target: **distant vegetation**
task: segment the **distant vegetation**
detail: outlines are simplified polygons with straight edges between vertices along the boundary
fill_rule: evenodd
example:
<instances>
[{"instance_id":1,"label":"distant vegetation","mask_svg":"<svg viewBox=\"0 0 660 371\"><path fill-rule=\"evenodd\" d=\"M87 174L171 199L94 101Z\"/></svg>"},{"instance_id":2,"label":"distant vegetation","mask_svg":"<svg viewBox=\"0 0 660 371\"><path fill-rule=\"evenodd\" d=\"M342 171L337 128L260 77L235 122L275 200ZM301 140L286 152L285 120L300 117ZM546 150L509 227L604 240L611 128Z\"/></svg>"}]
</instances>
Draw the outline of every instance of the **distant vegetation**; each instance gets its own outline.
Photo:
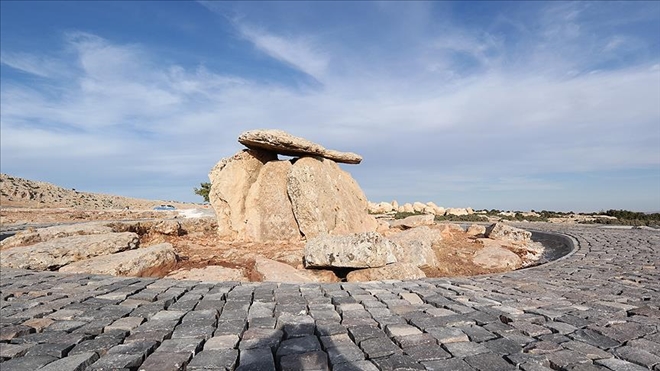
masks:
<instances>
[{"instance_id":1,"label":"distant vegetation","mask_svg":"<svg viewBox=\"0 0 660 371\"><path fill-rule=\"evenodd\" d=\"M589 223L621 225L642 226L660 227L660 213L648 213L636 212L625 210L611 210L613 209L603 212L588 214L593 216L597 219ZM599 215L603 215L617 218L618 219L598 218Z\"/></svg>"},{"instance_id":2,"label":"distant vegetation","mask_svg":"<svg viewBox=\"0 0 660 371\"><path fill-rule=\"evenodd\" d=\"M200 184L201 188L194 188L194 193L202 197L203 197L205 202L210 202L209 197L209 195L211 187L211 183L209 182L204 182Z\"/></svg>"}]
</instances>

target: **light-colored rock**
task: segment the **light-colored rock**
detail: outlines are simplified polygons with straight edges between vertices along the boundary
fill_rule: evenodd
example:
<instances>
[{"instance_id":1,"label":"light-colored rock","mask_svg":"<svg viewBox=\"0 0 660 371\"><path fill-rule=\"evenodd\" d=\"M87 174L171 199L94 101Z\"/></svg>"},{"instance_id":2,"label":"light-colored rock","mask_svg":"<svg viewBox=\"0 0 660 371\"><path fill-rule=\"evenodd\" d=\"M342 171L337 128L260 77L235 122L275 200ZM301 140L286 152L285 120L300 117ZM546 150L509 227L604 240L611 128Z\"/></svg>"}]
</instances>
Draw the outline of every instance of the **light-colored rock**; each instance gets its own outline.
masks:
<instances>
[{"instance_id":1,"label":"light-colored rock","mask_svg":"<svg viewBox=\"0 0 660 371\"><path fill-rule=\"evenodd\" d=\"M394 201L391 201L391 203L393 210L398 210L399 206L399 204L396 200L392 200Z\"/></svg>"},{"instance_id":2,"label":"light-colored rock","mask_svg":"<svg viewBox=\"0 0 660 371\"><path fill-rule=\"evenodd\" d=\"M59 269L60 272L73 273L104 274L118 276L129 276L144 277L157 276L174 268L177 262L177 255L171 244L164 243L147 247L106 255L96 257L71 263Z\"/></svg>"},{"instance_id":3,"label":"light-colored rock","mask_svg":"<svg viewBox=\"0 0 660 371\"><path fill-rule=\"evenodd\" d=\"M248 192L245 202L245 235L249 241L275 241L298 240L302 237L292 209L292 204L287 193L287 178L292 168L291 161L269 161L261 169L258 177ZM309 209L312 205L307 205Z\"/></svg>"},{"instance_id":4,"label":"light-colored rock","mask_svg":"<svg viewBox=\"0 0 660 371\"><path fill-rule=\"evenodd\" d=\"M444 216L446 213L446 211L444 207L437 207L435 210L435 214L438 216Z\"/></svg>"},{"instance_id":5,"label":"light-colored rock","mask_svg":"<svg viewBox=\"0 0 660 371\"><path fill-rule=\"evenodd\" d=\"M434 219L434 215L430 215L415 215L411 216L401 219L395 220L390 223L390 227L395 228L405 229L417 227L427 225L432 225L435 223Z\"/></svg>"},{"instance_id":6,"label":"light-colored rock","mask_svg":"<svg viewBox=\"0 0 660 371\"><path fill-rule=\"evenodd\" d=\"M472 262L481 267L489 269L516 269L522 267L522 261L520 257L506 248L486 244L487 246L475 253Z\"/></svg>"},{"instance_id":7,"label":"light-colored rock","mask_svg":"<svg viewBox=\"0 0 660 371\"><path fill-rule=\"evenodd\" d=\"M368 214L366 197L355 180L350 175L331 160L305 157L295 161L288 176L287 188L292 207L300 232L308 239L327 233L335 235L375 231L378 223L375 218Z\"/></svg>"},{"instance_id":8,"label":"light-colored rock","mask_svg":"<svg viewBox=\"0 0 660 371\"><path fill-rule=\"evenodd\" d=\"M469 207L465 209L468 214L469 215L470 215L474 214L474 210L470 207Z\"/></svg>"},{"instance_id":9,"label":"light-colored rock","mask_svg":"<svg viewBox=\"0 0 660 371\"><path fill-rule=\"evenodd\" d=\"M446 211L446 215L464 216L469 214L466 208L448 208Z\"/></svg>"},{"instance_id":10,"label":"light-colored rock","mask_svg":"<svg viewBox=\"0 0 660 371\"><path fill-rule=\"evenodd\" d=\"M525 231L525 230L513 227L500 222L498 222L488 227L486 230L485 236L492 239L500 240L504 240L514 242L520 242L524 243L531 240L531 232Z\"/></svg>"},{"instance_id":11,"label":"light-colored rock","mask_svg":"<svg viewBox=\"0 0 660 371\"><path fill-rule=\"evenodd\" d=\"M414 213L415 211L412 204L408 203L404 203L406 204L402 205L403 209L403 212L410 213Z\"/></svg>"},{"instance_id":12,"label":"light-colored rock","mask_svg":"<svg viewBox=\"0 0 660 371\"><path fill-rule=\"evenodd\" d=\"M260 256L255 258L255 271L260 274L264 282L304 283L317 282L338 282L339 278L332 272L327 270L299 270L287 264Z\"/></svg>"},{"instance_id":13,"label":"light-colored rock","mask_svg":"<svg viewBox=\"0 0 660 371\"><path fill-rule=\"evenodd\" d=\"M418 267L427 266L434 267L439 264L432 246L442 240L442 235L440 231L436 229L432 229L426 226L422 226L402 231L388 237L391 241L395 242L396 246L394 253L398 262L413 264Z\"/></svg>"},{"instance_id":14,"label":"light-colored rock","mask_svg":"<svg viewBox=\"0 0 660 371\"><path fill-rule=\"evenodd\" d=\"M381 220L383 219L379 220L378 219L378 223L376 231L378 233L383 233L389 231L390 227L390 224L385 220Z\"/></svg>"},{"instance_id":15,"label":"light-colored rock","mask_svg":"<svg viewBox=\"0 0 660 371\"><path fill-rule=\"evenodd\" d=\"M294 136L281 130L250 130L241 134L238 139L239 142L249 148L266 150L280 154L291 156L314 156L323 157L338 162L353 164L358 164L362 161L362 157L354 153L331 150L326 149L321 145L310 141L303 138Z\"/></svg>"},{"instance_id":16,"label":"light-colored rock","mask_svg":"<svg viewBox=\"0 0 660 371\"><path fill-rule=\"evenodd\" d=\"M12 236L0 241L0 249L7 249L12 247L29 245L58 238L79 235L105 234L113 232L112 228L107 226L102 223L93 222L91 223L83 223L71 225L62 225L36 229L32 229L21 231Z\"/></svg>"},{"instance_id":17,"label":"light-colored rock","mask_svg":"<svg viewBox=\"0 0 660 371\"><path fill-rule=\"evenodd\" d=\"M349 273L345 279L349 282L361 282L368 281L391 280L409 280L425 278L426 276L423 271L413 264L407 263L393 263L382 267L356 270Z\"/></svg>"},{"instance_id":18,"label":"light-colored rock","mask_svg":"<svg viewBox=\"0 0 660 371\"><path fill-rule=\"evenodd\" d=\"M129 232L114 233L65 237L39 243L26 247L8 249L0 252L0 266L5 267L38 270L56 269L76 261L87 259L97 256L115 253L136 248L140 242L137 234Z\"/></svg>"},{"instance_id":19,"label":"light-colored rock","mask_svg":"<svg viewBox=\"0 0 660 371\"><path fill-rule=\"evenodd\" d=\"M180 223L174 220L164 220L156 223L151 229L151 231L161 234L166 235L175 236L179 236L183 234L183 230Z\"/></svg>"},{"instance_id":20,"label":"light-colored rock","mask_svg":"<svg viewBox=\"0 0 660 371\"><path fill-rule=\"evenodd\" d=\"M422 211L423 214L436 215L436 209L430 206L425 206L423 210Z\"/></svg>"},{"instance_id":21,"label":"light-colored rock","mask_svg":"<svg viewBox=\"0 0 660 371\"><path fill-rule=\"evenodd\" d=\"M383 213L388 213L393 211L394 210L393 206L389 203L385 202L381 202L378 204L379 210Z\"/></svg>"},{"instance_id":22,"label":"light-colored rock","mask_svg":"<svg viewBox=\"0 0 660 371\"><path fill-rule=\"evenodd\" d=\"M420 202L414 202L412 206L413 206L413 208L414 212L421 213L425 209L426 205Z\"/></svg>"},{"instance_id":23,"label":"light-colored rock","mask_svg":"<svg viewBox=\"0 0 660 371\"><path fill-rule=\"evenodd\" d=\"M443 237L448 237L453 235L457 233L464 233L465 229L460 225L455 223L442 223L437 225L433 227L439 230L440 230Z\"/></svg>"},{"instance_id":24,"label":"light-colored rock","mask_svg":"<svg viewBox=\"0 0 660 371\"><path fill-rule=\"evenodd\" d=\"M244 150L231 157L223 159L216 164L208 175L212 185L209 195L211 205L215 211L218 223L218 234L221 239L245 239L245 202L249 189L256 180L262 167L266 162L277 160L277 154L256 150Z\"/></svg>"},{"instance_id":25,"label":"light-colored rock","mask_svg":"<svg viewBox=\"0 0 660 371\"><path fill-rule=\"evenodd\" d=\"M468 227L466 234L473 236L476 236L485 235L486 230L486 226L475 224L473 224Z\"/></svg>"},{"instance_id":26,"label":"light-colored rock","mask_svg":"<svg viewBox=\"0 0 660 371\"><path fill-rule=\"evenodd\" d=\"M182 280L208 281L217 282L231 281L248 282L248 278L244 274L242 269L227 268L222 266L211 265L201 268L181 269L171 272L165 277L168 278Z\"/></svg>"},{"instance_id":27,"label":"light-colored rock","mask_svg":"<svg viewBox=\"0 0 660 371\"><path fill-rule=\"evenodd\" d=\"M396 258L393 252L395 248L394 243L375 232L368 232L337 236L327 235L322 235L308 241L305 246L305 267L309 268L340 267L359 268L380 267L390 263L396 262Z\"/></svg>"}]
</instances>

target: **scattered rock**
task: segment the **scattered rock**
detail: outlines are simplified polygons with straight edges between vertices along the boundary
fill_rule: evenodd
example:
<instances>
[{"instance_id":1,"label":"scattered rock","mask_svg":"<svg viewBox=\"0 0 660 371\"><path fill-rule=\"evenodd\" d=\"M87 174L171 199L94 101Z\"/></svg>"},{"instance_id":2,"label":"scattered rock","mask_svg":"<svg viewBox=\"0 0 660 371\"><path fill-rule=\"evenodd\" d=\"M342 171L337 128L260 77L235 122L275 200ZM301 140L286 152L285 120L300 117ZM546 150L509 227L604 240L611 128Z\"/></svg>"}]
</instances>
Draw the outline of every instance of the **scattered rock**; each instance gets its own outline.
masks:
<instances>
[{"instance_id":1,"label":"scattered rock","mask_svg":"<svg viewBox=\"0 0 660 371\"><path fill-rule=\"evenodd\" d=\"M439 224L434 228L436 228L441 231L441 232L443 236L448 236L452 235L456 233L464 233L465 229L460 225L455 223L441 223L443 224Z\"/></svg>"},{"instance_id":2,"label":"scattered rock","mask_svg":"<svg viewBox=\"0 0 660 371\"><path fill-rule=\"evenodd\" d=\"M183 230L181 225L178 221L170 220L164 220L156 223L151 229L153 232L165 235L174 236L179 236L183 234Z\"/></svg>"},{"instance_id":3,"label":"scattered rock","mask_svg":"<svg viewBox=\"0 0 660 371\"><path fill-rule=\"evenodd\" d=\"M327 235L322 235L308 241L305 246L305 267L309 268L338 267L361 268L376 267L380 267L397 261L393 252L396 248L395 244L378 233L371 232L337 236Z\"/></svg>"},{"instance_id":4,"label":"scattered rock","mask_svg":"<svg viewBox=\"0 0 660 371\"><path fill-rule=\"evenodd\" d=\"M409 280L425 278L426 276L423 271L413 264L407 263L397 263L389 264L383 267L356 270L349 273L345 279L349 282L359 282L385 280Z\"/></svg>"},{"instance_id":5,"label":"scattered rock","mask_svg":"<svg viewBox=\"0 0 660 371\"><path fill-rule=\"evenodd\" d=\"M531 232L530 232L517 228L499 222L490 226L486 229L485 236L492 239L503 240L514 242L518 242L525 243L531 240L531 236Z\"/></svg>"},{"instance_id":6,"label":"scattered rock","mask_svg":"<svg viewBox=\"0 0 660 371\"><path fill-rule=\"evenodd\" d=\"M166 243L156 245L117 253L109 255L98 256L93 258L74 262L59 269L60 272L72 273L105 274L117 276L124 276L147 277L159 276L161 272L167 272L174 268L177 262L177 256L174 249L171 244Z\"/></svg>"},{"instance_id":7,"label":"scattered rock","mask_svg":"<svg viewBox=\"0 0 660 371\"><path fill-rule=\"evenodd\" d=\"M499 246L486 243L484 248L475 253L475 255L472 260L474 264L487 269L516 269L522 267L522 261L520 257L513 252L505 248Z\"/></svg>"},{"instance_id":8,"label":"scattered rock","mask_svg":"<svg viewBox=\"0 0 660 371\"><path fill-rule=\"evenodd\" d=\"M414 202L412 206L413 206L414 213L415 212L420 213L424 211L424 209L428 206L423 203L419 202Z\"/></svg>"},{"instance_id":9,"label":"scattered rock","mask_svg":"<svg viewBox=\"0 0 660 371\"><path fill-rule=\"evenodd\" d=\"M12 268L39 270L53 270L74 262L102 255L106 255L136 248L139 243L138 235L130 232L63 237L25 247L17 247L0 252L0 266Z\"/></svg>"},{"instance_id":10,"label":"scattered rock","mask_svg":"<svg viewBox=\"0 0 660 371\"><path fill-rule=\"evenodd\" d=\"M299 270L287 264L283 263L263 257L257 257L255 260L255 271L260 274L264 282L269 281L275 282L294 283L325 282L339 282L339 279L333 272L325 270L321 271L309 270Z\"/></svg>"},{"instance_id":11,"label":"scattered rock","mask_svg":"<svg viewBox=\"0 0 660 371\"><path fill-rule=\"evenodd\" d=\"M396 246L394 253L398 262L409 263L413 264L418 267L427 266L433 267L439 265L432 246L442 240L442 235L440 231L436 229L432 229L426 226L422 226L403 231L388 237L391 241L395 242Z\"/></svg>"},{"instance_id":12,"label":"scattered rock","mask_svg":"<svg viewBox=\"0 0 660 371\"><path fill-rule=\"evenodd\" d=\"M244 274L242 269L235 269L214 265L210 265L202 268L179 269L168 274L165 278L184 280L207 281L219 282L226 281L234 281L245 282L249 281L247 277Z\"/></svg>"},{"instance_id":13,"label":"scattered rock","mask_svg":"<svg viewBox=\"0 0 660 371\"><path fill-rule=\"evenodd\" d=\"M87 223L71 225L62 225L37 229L30 229L22 231L4 240L0 241L0 249L7 249L12 247L28 245L51 240L57 238L79 235L105 234L113 232L112 228L97 222Z\"/></svg>"},{"instance_id":14,"label":"scattered rock","mask_svg":"<svg viewBox=\"0 0 660 371\"><path fill-rule=\"evenodd\" d=\"M354 153L331 150L327 150L323 146L300 137L294 136L281 130L251 130L243 133L239 136L238 141L247 147L253 149L261 149L280 154L291 156L312 156L323 157L337 162L353 164L358 164L362 161L362 157Z\"/></svg>"},{"instance_id":15,"label":"scattered rock","mask_svg":"<svg viewBox=\"0 0 660 371\"><path fill-rule=\"evenodd\" d=\"M395 228L405 229L428 225L432 225L435 223L433 215L414 215L401 219L395 220L390 223L390 227Z\"/></svg>"},{"instance_id":16,"label":"scattered rock","mask_svg":"<svg viewBox=\"0 0 660 371\"><path fill-rule=\"evenodd\" d=\"M322 234L344 234L376 231L377 223L374 217L368 214L366 197L355 180L334 162L329 160L306 157L295 161L288 176L287 189L295 217L301 232L308 240Z\"/></svg>"},{"instance_id":17,"label":"scattered rock","mask_svg":"<svg viewBox=\"0 0 660 371\"><path fill-rule=\"evenodd\" d=\"M469 226L467 230L467 234L471 236L481 236L485 235L486 230L486 226L475 224L473 224Z\"/></svg>"}]
</instances>

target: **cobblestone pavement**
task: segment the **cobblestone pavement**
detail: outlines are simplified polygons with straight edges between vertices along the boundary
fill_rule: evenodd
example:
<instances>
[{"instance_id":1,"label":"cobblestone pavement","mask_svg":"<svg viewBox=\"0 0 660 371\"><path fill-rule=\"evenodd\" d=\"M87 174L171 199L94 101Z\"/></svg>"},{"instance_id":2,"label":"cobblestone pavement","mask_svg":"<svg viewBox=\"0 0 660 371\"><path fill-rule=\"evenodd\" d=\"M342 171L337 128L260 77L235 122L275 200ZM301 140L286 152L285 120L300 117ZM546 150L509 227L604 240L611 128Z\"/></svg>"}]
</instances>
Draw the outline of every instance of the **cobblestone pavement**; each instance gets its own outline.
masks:
<instances>
[{"instance_id":1,"label":"cobblestone pavement","mask_svg":"<svg viewBox=\"0 0 660 371\"><path fill-rule=\"evenodd\" d=\"M584 226L539 225L543 229L565 233L576 240L578 250L567 258L542 266L506 274L479 277L337 284L217 283L45 273L3 269L0 276L0 370L20 370L232 370L517 370L660 370L660 232L640 229L607 229Z\"/></svg>"}]
</instances>

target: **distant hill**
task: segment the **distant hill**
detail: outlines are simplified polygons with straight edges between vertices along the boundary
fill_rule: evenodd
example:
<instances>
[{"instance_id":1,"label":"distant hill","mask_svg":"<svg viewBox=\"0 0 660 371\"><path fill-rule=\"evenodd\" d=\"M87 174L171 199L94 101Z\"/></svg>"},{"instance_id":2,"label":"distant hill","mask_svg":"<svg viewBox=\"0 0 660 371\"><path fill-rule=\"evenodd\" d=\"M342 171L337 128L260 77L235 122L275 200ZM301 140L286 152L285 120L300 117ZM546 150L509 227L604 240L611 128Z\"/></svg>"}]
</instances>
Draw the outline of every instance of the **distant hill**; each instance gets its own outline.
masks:
<instances>
[{"instance_id":1,"label":"distant hill","mask_svg":"<svg viewBox=\"0 0 660 371\"><path fill-rule=\"evenodd\" d=\"M193 208L199 205L191 203L182 203L169 201L149 200L102 194L76 191L75 189L68 189L49 183L29 180L0 173L0 207L46 208L72 208L89 210L108 209L123 209L127 207L131 209L150 209L161 204L170 204L180 208Z\"/></svg>"}]
</instances>

